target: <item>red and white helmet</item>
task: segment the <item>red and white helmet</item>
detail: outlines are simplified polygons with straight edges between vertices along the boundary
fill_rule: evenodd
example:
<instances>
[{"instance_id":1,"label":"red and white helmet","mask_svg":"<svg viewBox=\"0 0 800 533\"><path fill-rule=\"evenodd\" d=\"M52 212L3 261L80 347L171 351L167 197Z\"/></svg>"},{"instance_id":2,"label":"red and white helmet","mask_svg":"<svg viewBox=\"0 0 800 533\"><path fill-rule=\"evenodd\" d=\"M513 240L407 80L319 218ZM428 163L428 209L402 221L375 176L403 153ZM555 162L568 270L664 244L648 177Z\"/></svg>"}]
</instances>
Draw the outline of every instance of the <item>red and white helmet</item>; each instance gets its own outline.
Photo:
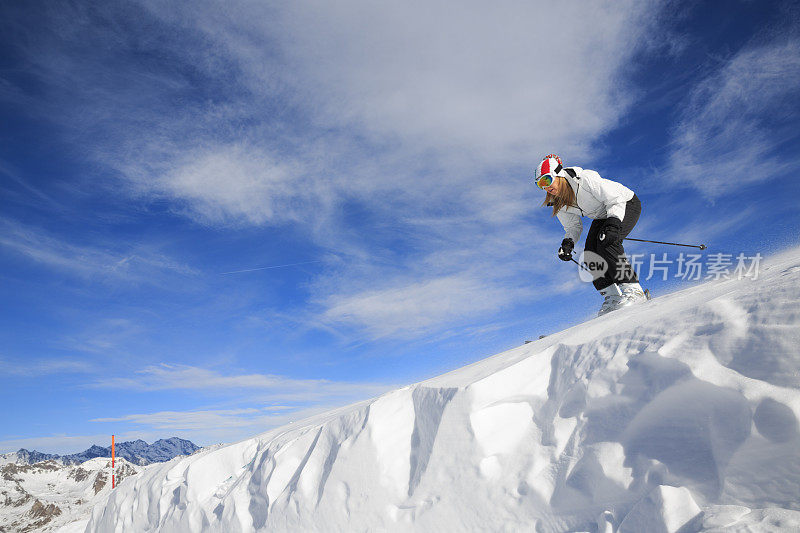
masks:
<instances>
[{"instance_id":1,"label":"red and white helmet","mask_svg":"<svg viewBox=\"0 0 800 533\"><path fill-rule=\"evenodd\" d=\"M534 181L536 181L543 175L550 174L554 176L563 176L563 165L559 156L555 154L548 154L537 167L535 174Z\"/></svg>"}]
</instances>

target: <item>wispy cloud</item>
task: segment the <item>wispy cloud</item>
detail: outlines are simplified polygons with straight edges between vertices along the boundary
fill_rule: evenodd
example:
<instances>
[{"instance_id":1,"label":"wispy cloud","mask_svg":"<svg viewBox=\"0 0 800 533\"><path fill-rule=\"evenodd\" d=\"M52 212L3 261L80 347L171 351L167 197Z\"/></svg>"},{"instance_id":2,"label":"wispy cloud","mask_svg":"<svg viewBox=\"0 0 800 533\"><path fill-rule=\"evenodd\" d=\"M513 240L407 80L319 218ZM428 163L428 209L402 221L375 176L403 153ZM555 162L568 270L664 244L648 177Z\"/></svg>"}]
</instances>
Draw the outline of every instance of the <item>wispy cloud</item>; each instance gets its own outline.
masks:
<instances>
[{"instance_id":1,"label":"wispy cloud","mask_svg":"<svg viewBox=\"0 0 800 533\"><path fill-rule=\"evenodd\" d=\"M23 361L0 358L0 372L6 375L10 375L30 377L39 377L44 375L63 374L80 374L97 372L99 369L96 365L86 361L74 359L48 359L32 360L29 358Z\"/></svg>"},{"instance_id":2,"label":"wispy cloud","mask_svg":"<svg viewBox=\"0 0 800 533\"><path fill-rule=\"evenodd\" d=\"M4 453L13 452L23 448L32 451L34 450L46 453L50 453L67 454L82 451L94 444L105 446L110 444L110 435L103 434L85 435L66 435L61 434L39 437L23 437L0 440L0 453Z\"/></svg>"},{"instance_id":3,"label":"wispy cloud","mask_svg":"<svg viewBox=\"0 0 800 533\"><path fill-rule=\"evenodd\" d=\"M624 82L625 65L648 35L659 1L580 5L516 1L499 6L473 1L458 5L415 1L391 5L349 0L342 2L289 3L278 6L244 3L197 2L190 6L145 2L130 4L130 13L113 6L95 5L104 19L123 21L124 34L93 24L93 11L79 7L53 8L45 41L19 40L34 74L56 88L49 114L88 158L121 177L122 189L144 201L167 201L171 210L199 223L216 227L291 225L293 232L326 251L325 279L312 280L313 301L320 307L315 323L364 330L369 337L419 335L451 322L444 314L470 319L544 292L550 278L546 272L529 281L530 270L542 262L530 250L548 234L554 243L559 230L519 231L535 204L527 175L540 156L555 149L573 160L593 154L596 139L616 126L633 101ZM532 31L542 20L559 20L581 39L554 38L551 32ZM63 252L49 261L66 260Z\"/></svg>"},{"instance_id":4,"label":"wispy cloud","mask_svg":"<svg viewBox=\"0 0 800 533\"><path fill-rule=\"evenodd\" d=\"M212 428L251 428L259 432L291 422L312 416L328 410L330 406L319 406L310 408L298 409L288 412L284 409L274 409L267 406L260 408L223 409L196 410L192 411L165 411L150 413L133 414L117 417L92 419L91 422L124 422L147 426L150 431L172 432L179 431L207 431Z\"/></svg>"},{"instance_id":5,"label":"wispy cloud","mask_svg":"<svg viewBox=\"0 0 800 533\"><path fill-rule=\"evenodd\" d=\"M142 431L153 435L176 434L189 438L193 437L205 442L236 440L327 411L332 408L375 397L397 387L391 384L346 382L317 379L295 379L277 375L253 373L223 373L215 370L186 365L161 364L144 368L131 377L99 379L88 386L95 388L145 392L162 391L195 391L207 397L225 397L225 404L199 409L176 410L129 414L94 418L90 422L122 425L133 424L142 426Z\"/></svg>"},{"instance_id":6,"label":"wispy cloud","mask_svg":"<svg viewBox=\"0 0 800 533\"><path fill-rule=\"evenodd\" d=\"M447 324L488 311L497 311L515 299L513 290L482 281L478 277L462 274L421 281L409 281L405 284L376 290L370 290L346 296L334 296L330 298L323 318L328 321L366 328L367 332L375 338L387 336L416 336Z\"/></svg>"},{"instance_id":7,"label":"wispy cloud","mask_svg":"<svg viewBox=\"0 0 800 533\"><path fill-rule=\"evenodd\" d=\"M714 240L728 233L733 229L746 225L748 221L753 219L758 216L758 207L754 206L741 208L732 213L728 213L713 220L704 219L701 223L695 223L690 225L675 235L678 242L695 243L702 243L707 244L714 250Z\"/></svg>"},{"instance_id":8,"label":"wispy cloud","mask_svg":"<svg viewBox=\"0 0 800 533\"><path fill-rule=\"evenodd\" d=\"M20 176L18 172L5 162L0 159L0 175L9 179L18 188L24 191L26 198L14 191L12 193L16 200L24 202L28 205L37 205L43 202L51 209L60 209L59 203L50 195L45 193L37 187L33 186ZM4 190L14 189L1 183L0 184ZM0 79L0 87L2 87L2 79Z\"/></svg>"},{"instance_id":9,"label":"wispy cloud","mask_svg":"<svg viewBox=\"0 0 800 533\"><path fill-rule=\"evenodd\" d=\"M218 145L192 151L165 168L161 179L151 184L155 190L186 203L192 215L207 223L214 224L244 223L250 225L302 220L303 205L314 203L314 190L303 183L307 170L299 163L287 158L269 154L263 146L233 143L226 145Z\"/></svg>"},{"instance_id":10,"label":"wispy cloud","mask_svg":"<svg viewBox=\"0 0 800 533\"><path fill-rule=\"evenodd\" d=\"M122 347L145 334L145 328L136 321L126 318L115 318L98 318L80 329L70 330L59 342L65 349L98 354L106 354L118 352Z\"/></svg>"},{"instance_id":11,"label":"wispy cloud","mask_svg":"<svg viewBox=\"0 0 800 533\"><path fill-rule=\"evenodd\" d=\"M649 5L635 2L612 6L510 2L500 7L479 2L463 2L456 11L444 2L411 2L389 5L354 0L337 3L292 4L281 14L283 35L292 35L294 39L281 39L281 45L300 74L302 95L324 106L323 119L333 125L355 125L371 135L428 147L474 161L505 161L529 154L532 147L556 144L570 151L587 150L587 142L614 123L628 102L615 91L614 77L638 37L631 22L640 19ZM553 39L548 32L531 31L531 26L542 20L565 20L582 39Z\"/></svg>"},{"instance_id":12,"label":"wispy cloud","mask_svg":"<svg viewBox=\"0 0 800 533\"><path fill-rule=\"evenodd\" d=\"M179 274L185 276L192 276L198 274L195 270L170 258L165 254L143 247L120 250L102 246L73 244L44 230L5 218L0 218L0 246L37 262L62 271L85 277L114 279L146 283L158 283L164 273Z\"/></svg>"},{"instance_id":13,"label":"wispy cloud","mask_svg":"<svg viewBox=\"0 0 800 533\"><path fill-rule=\"evenodd\" d=\"M139 391L178 390L192 389L210 393L222 392L234 395L245 388L265 401L268 397L272 401L294 400L317 401L341 396L365 398L380 394L392 387L387 384L340 382L321 379L294 379L283 376L256 373L246 374L225 374L210 369L186 365L162 364L148 367L136 372L135 377L117 377L100 379L88 385L95 388L125 389Z\"/></svg>"},{"instance_id":14,"label":"wispy cloud","mask_svg":"<svg viewBox=\"0 0 800 533\"><path fill-rule=\"evenodd\" d=\"M795 127L798 114L796 102L800 99L800 40L781 38L765 44L747 46L700 82L692 92L681 119L674 129L673 148L666 177L671 182L697 188L709 197L714 198L735 191L737 186L769 180L789 169L797 169L800 158L788 159L777 155L776 150L783 143L798 136Z\"/></svg>"},{"instance_id":15,"label":"wispy cloud","mask_svg":"<svg viewBox=\"0 0 800 533\"><path fill-rule=\"evenodd\" d=\"M243 273L254 272L258 271L275 269L312 264L316 264L322 262L317 260L307 261L287 264L266 266L247 269L224 272L220 273L223 275Z\"/></svg>"},{"instance_id":16,"label":"wispy cloud","mask_svg":"<svg viewBox=\"0 0 800 533\"><path fill-rule=\"evenodd\" d=\"M316 302L322 309L318 318L321 323L338 329L342 327L363 331L368 339L391 337L409 339L431 334L438 329L462 326L500 316L519 303L530 303L552 293L553 287L562 284L565 275L577 279L577 273L553 263L561 233L558 224L543 216L541 221L511 225L503 223L496 227L488 226L484 220L454 215L450 217L408 219L411 231L422 242L411 244L415 253L411 259L394 266L391 258L372 258L357 264L347 264L341 276L320 280L312 287Z\"/></svg>"},{"instance_id":17,"label":"wispy cloud","mask_svg":"<svg viewBox=\"0 0 800 533\"><path fill-rule=\"evenodd\" d=\"M60 117L89 154L122 173L139 191L170 198L188 208L185 213L209 224L279 224L288 220L314 225L333 212L324 207L376 191L413 195L415 203L437 204L443 197L430 195L431 190L477 185L488 165L533 165L541 154L556 147L574 157L586 155L596 137L614 127L631 102L620 89L621 71L647 29L655 1L581 5L513 2L501 8L471 1L455 10L445 3L413 2L391 6L351 0L263 6L235 2L224 8L213 2L198 2L189 7L143 2L129 14L116 8L95 6L109 20L124 16L131 39L90 23L92 11L73 7L52 13L54 30L46 43L24 49L37 74L55 86L80 88L80 92L62 91ZM549 33L530 30L540 20L564 20L581 39L554 39ZM111 72L107 66L157 43L163 61L156 65L127 61ZM93 43L102 43L103 54L77 54ZM415 187L398 187L398 180L413 180ZM190 67L195 79L187 79L184 68ZM213 90L215 99L202 98L204 92ZM437 172L433 181L424 169ZM181 107L167 105L180 98Z\"/></svg>"},{"instance_id":18,"label":"wispy cloud","mask_svg":"<svg viewBox=\"0 0 800 533\"><path fill-rule=\"evenodd\" d=\"M399 386L393 384L334 381L323 379L295 379L279 375L227 372L187 365L163 364L146 367L129 377L97 377L87 384L87 388L150 393L158 391L193 391L206 398L223 398L215 405L191 409L142 412L92 418L89 422L107 425L110 432L143 438L162 438L167 435L177 435L204 444L236 440L327 411L333 408L378 396ZM5 442L6 447L30 442L40 446L50 441L31 438ZM63 447L68 443L53 439L53 444ZM130 430L131 424L141 427L136 431Z\"/></svg>"}]
</instances>

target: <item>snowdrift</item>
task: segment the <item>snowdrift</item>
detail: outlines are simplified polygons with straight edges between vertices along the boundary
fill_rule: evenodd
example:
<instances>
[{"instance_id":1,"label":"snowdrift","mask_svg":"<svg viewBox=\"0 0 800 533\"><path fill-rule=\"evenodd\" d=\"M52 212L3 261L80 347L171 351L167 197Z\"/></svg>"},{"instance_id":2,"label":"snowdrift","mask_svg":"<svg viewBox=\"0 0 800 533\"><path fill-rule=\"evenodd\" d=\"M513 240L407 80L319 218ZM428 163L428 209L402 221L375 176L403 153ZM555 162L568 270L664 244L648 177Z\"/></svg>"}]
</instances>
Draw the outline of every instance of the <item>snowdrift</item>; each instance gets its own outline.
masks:
<instances>
[{"instance_id":1,"label":"snowdrift","mask_svg":"<svg viewBox=\"0 0 800 533\"><path fill-rule=\"evenodd\" d=\"M118 487L105 506L96 508L86 531L234 532L241 531L627 531L800 530L800 248L768 260L756 279L711 282L613 313L427 381L240 442L153 467Z\"/></svg>"}]
</instances>

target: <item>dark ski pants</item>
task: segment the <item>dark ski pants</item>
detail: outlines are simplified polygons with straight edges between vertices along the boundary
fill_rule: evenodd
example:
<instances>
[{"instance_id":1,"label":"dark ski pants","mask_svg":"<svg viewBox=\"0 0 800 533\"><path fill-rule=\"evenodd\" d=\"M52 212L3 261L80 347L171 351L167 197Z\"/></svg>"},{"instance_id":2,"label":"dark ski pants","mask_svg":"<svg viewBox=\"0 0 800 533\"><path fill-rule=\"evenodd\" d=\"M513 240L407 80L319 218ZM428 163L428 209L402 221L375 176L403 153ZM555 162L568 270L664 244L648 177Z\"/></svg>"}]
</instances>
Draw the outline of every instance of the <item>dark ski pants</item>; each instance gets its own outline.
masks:
<instances>
[{"instance_id":1,"label":"dark ski pants","mask_svg":"<svg viewBox=\"0 0 800 533\"><path fill-rule=\"evenodd\" d=\"M621 239L628 235L637 223L641 213L641 202L635 194L632 199L627 202L624 218L621 225L620 242L609 246L599 247L597 237L609 219L602 219L594 220L589 228L584 248L587 251L591 251L601 256L609 266L604 275L593 281L595 288L599 291L615 283L638 283L638 277L626 258Z\"/></svg>"}]
</instances>

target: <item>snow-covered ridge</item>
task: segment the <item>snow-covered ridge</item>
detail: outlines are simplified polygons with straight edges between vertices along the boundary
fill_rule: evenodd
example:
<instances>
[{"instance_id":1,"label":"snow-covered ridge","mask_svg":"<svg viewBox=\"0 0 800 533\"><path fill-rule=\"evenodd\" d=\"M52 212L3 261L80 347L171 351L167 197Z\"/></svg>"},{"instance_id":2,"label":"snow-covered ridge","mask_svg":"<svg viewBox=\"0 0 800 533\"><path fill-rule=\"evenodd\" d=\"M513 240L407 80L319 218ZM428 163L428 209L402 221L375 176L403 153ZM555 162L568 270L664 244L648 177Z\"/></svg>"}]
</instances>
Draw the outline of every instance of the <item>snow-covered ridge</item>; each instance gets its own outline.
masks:
<instances>
[{"instance_id":1,"label":"snow-covered ridge","mask_svg":"<svg viewBox=\"0 0 800 533\"><path fill-rule=\"evenodd\" d=\"M20 449L16 452L0 454L0 467L11 463L21 465L30 465L41 462L50 460L54 460L58 462L59 456L55 454L42 453L35 450L29 451L25 449Z\"/></svg>"},{"instance_id":2,"label":"snow-covered ridge","mask_svg":"<svg viewBox=\"0 0 800 533\"><path fill-rule=\"evenodd\" d=\"M86 531L400 531L708 531L747 527L757 530L798 530L800 517L800 248L769 259L757 279L713 282L656 299L640 306L624 309L424 382L243 441L149 468L111 495L105 507L96 507Z\"/></svg>"},{"instance_id":3,"label":"snow-covered ridge","mask_svg":"<svg viewBox=\"0 0 800 533\"><path fill-rule=\"evenodd\" d=\"M110 447L92 446L84 452L63 456L21 449L17 452L0 455L0 532L7 531L39 532L54 531L66 524L76 522L85 526L93 506L103 502L111 492ZM177 456L191 454L199 448L189 441L173 437L159 440L151 445L142 440L123 442L116 444L116 478L119 483L142 470L143 465L170 460Z\"/></svg>"},{"instance_id":4,"label":"snow-covered ridge","mask_svg":"<svg viewBox=\"0 0 800 533\"><path fill-rule=\"evenodd\" d=\"M7 463L0 468L0 531L16 531L25 532L52 531L68 523L82 519L85 526L93 506L105 500L111 492L110 476L111 472L110 459L95 458L78 465L65 465L53 459L32 464ZM142 467L130 463L124 459L119 459L115 465L117 481L121 482L140 471Z\"/></svg>"},{"instance_id":5,"label":"snow-covered ridge","mask_svg":"<svg viewBox=\"0 0 800 533\"><path fill-rule=\"evenodd\" d=\"M189 455L201 449L190 441L174 437L166 439L160 439L151 444L141 439L117 443L115 447L116 456L125 459L134 464L145 465L156 462L164 462L180 455ZM103 447L94 445L82 452L68 455L50 454L22 449L16 452L0 454L0 465L11 463L22 464L31 464L51 460L67 465L77 465L97 457L111 457L111 446Z\"/></svg>"}]
</instances>

